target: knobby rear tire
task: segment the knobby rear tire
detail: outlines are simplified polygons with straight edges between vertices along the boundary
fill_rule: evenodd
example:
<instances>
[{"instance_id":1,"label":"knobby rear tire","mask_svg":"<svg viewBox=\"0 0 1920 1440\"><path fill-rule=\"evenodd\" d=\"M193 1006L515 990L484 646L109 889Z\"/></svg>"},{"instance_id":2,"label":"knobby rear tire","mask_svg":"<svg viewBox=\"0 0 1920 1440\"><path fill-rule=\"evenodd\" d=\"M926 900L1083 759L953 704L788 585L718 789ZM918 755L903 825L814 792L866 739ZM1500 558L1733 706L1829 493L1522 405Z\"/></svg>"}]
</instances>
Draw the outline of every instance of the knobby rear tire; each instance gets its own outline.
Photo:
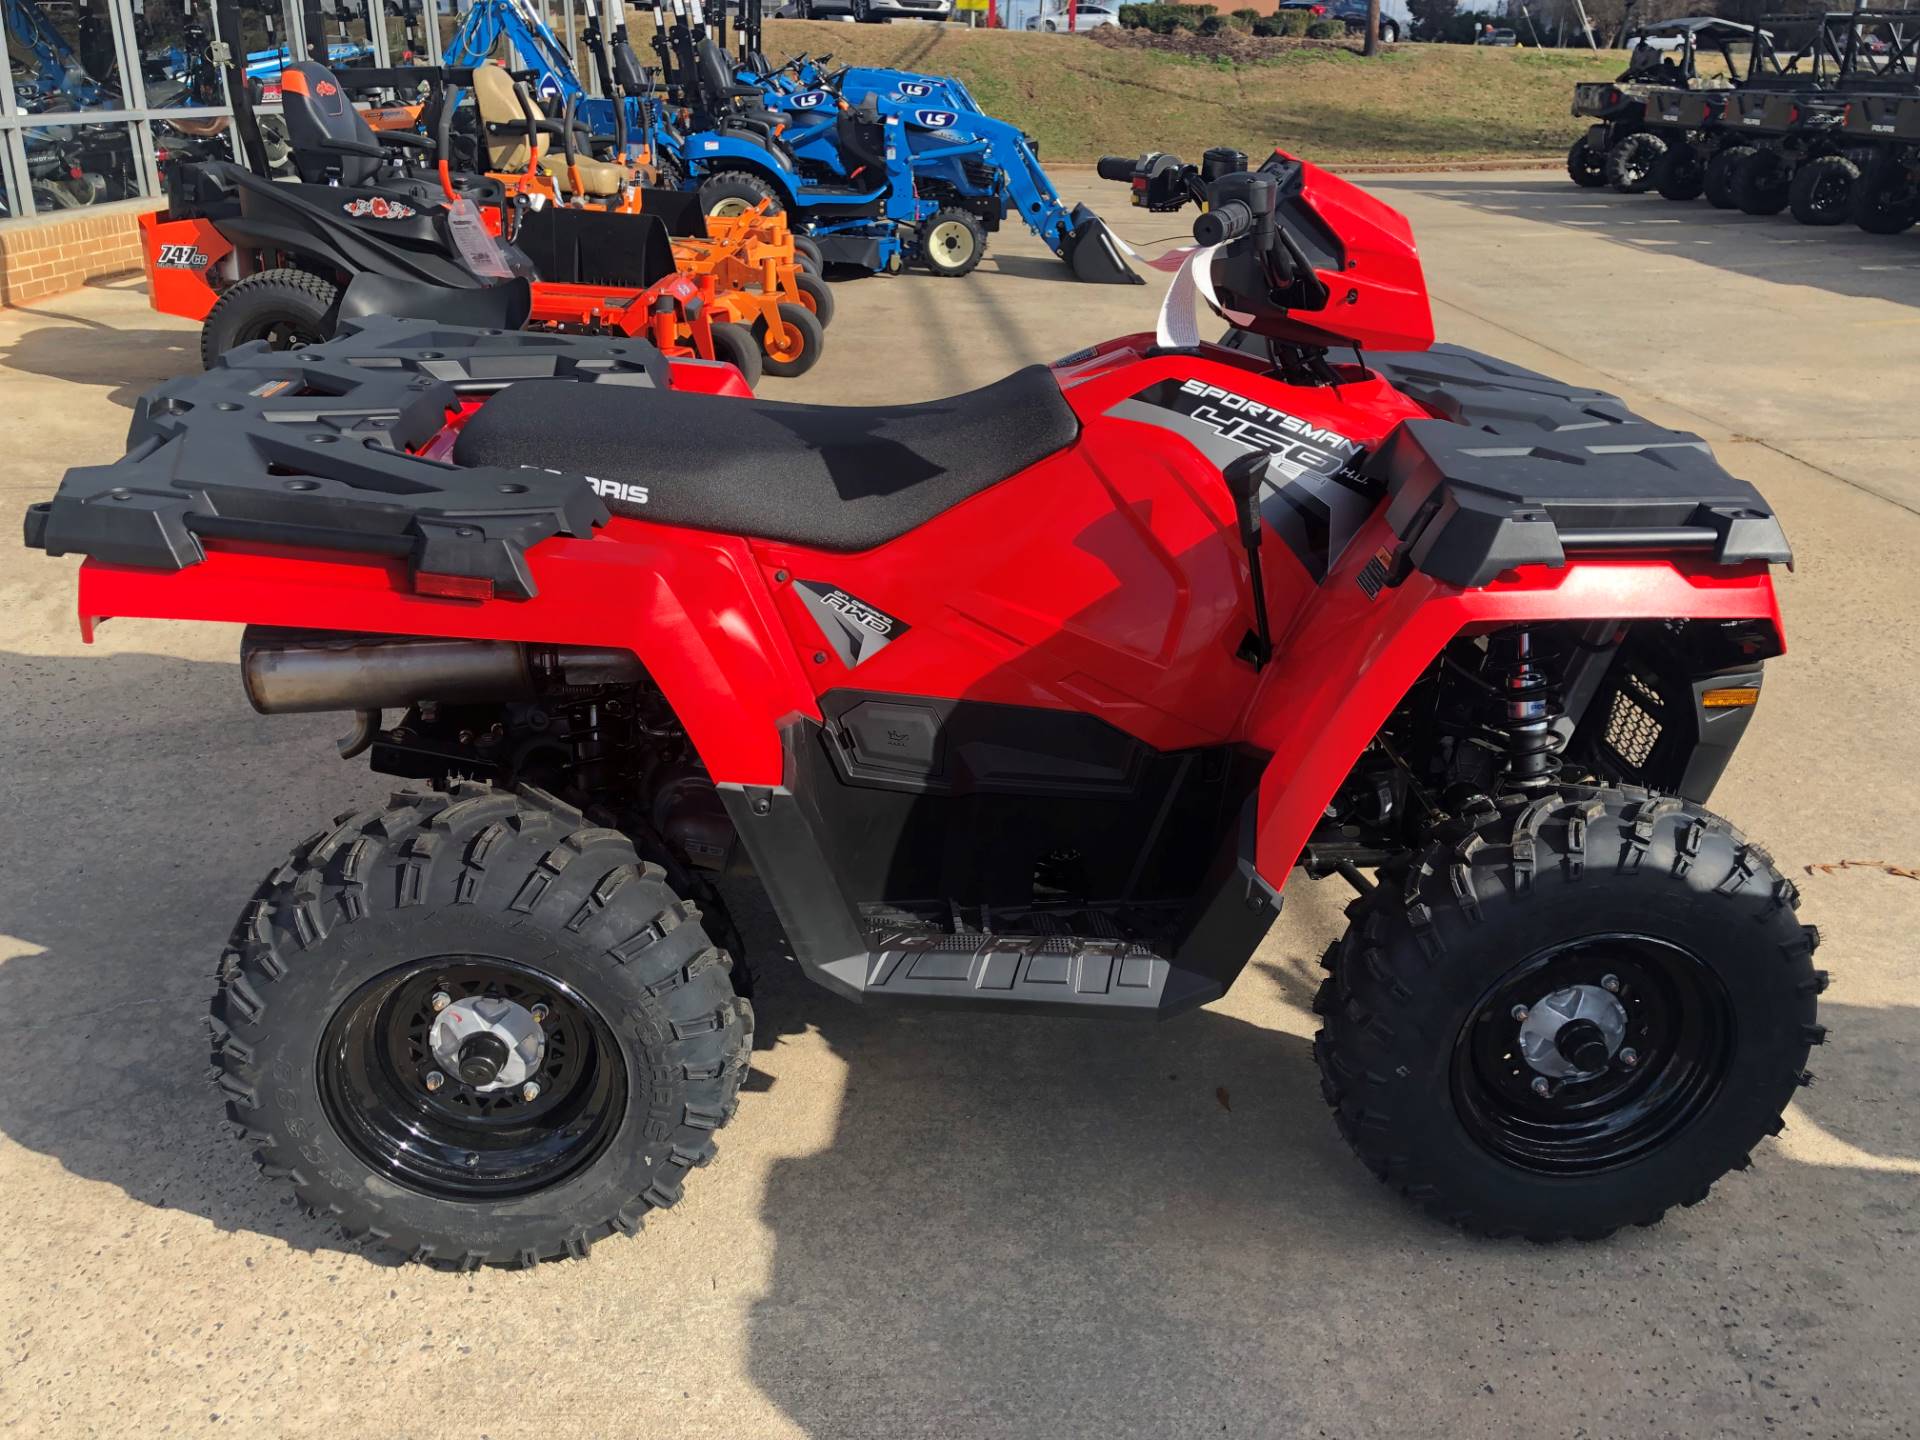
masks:
<instances>
[{"instance_id":1,"label":"knobby rear tire","mask_svg":"<svg viewBox=\"0 0 1920 1440\"><path fill-rule=\"evenodd\" d=\"M336 1222L351 1240L395 1258L472 1268L584 1256L598 1238L637 1232L647 1211L675 1204L688 1171L712 1159L715 1133L733 1115L751 1047L752 1009L729 985L729 957L710 943L697 908L673 894L657 866L642 864L624 834L589 825L580 813L531 788L509 792L463 780L444 792L396 794L386 806L349 814L304 842L258 887L222 956L211 1014L214 1074L229 1113L269 1179L287 1183L309 1211ZM551 976L606 1022L625 1084L605 1147L532 1192L465 1202L421 1188L365 1159L322 1095L329 1021L398 966L452 964L451 956L497 957Z\"/></svg>"}]
</instances>

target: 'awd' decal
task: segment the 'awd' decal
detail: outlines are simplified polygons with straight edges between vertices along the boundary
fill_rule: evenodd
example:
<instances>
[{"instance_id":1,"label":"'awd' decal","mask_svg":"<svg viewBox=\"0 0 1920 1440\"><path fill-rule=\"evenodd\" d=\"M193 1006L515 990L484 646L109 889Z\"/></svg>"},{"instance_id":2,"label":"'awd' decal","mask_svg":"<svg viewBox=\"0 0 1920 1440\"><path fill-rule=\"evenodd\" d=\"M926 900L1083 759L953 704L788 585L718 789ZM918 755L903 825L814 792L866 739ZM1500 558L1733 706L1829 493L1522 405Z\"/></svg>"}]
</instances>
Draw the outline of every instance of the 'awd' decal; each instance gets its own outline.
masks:
<instances>
[{"instance_id":1,"label":"'awd' decal","mask_svg":"<svg viewBox=\"0 0 1920 1440\"><path fill-rule=\"evenodd\" d=\"M803 580L796 583L796 592L844 665L851 668L870 658L905 633L910 627L905 623L829 584Z\"/></svg>"},{"instance_id":2,"label":"'awd' decal","mask_svg":"<svg viewBox=\"0 0 1920 1440\"><path fill-rule=\"evenodd\" d=\"M1220 468L1251 451L1270 456L1261 505L1262 515L1317 582L1322 580L1375 507L1379 492L1352 469L1364 447L1344 435L1236 392L1197 380L1156 382L1107 411L1108 415L1158 425L1184 437Z\"/></svg>"}]
</instances>

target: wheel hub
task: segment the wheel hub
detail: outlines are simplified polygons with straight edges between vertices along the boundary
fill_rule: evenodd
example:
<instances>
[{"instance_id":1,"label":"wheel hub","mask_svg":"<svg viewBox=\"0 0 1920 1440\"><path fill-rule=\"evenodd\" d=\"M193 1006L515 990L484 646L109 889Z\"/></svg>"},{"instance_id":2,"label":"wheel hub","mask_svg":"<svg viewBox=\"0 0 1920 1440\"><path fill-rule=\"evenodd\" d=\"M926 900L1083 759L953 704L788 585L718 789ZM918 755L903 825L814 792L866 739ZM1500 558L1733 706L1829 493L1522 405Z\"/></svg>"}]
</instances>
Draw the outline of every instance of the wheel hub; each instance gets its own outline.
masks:
<instances>
[{"instance_id":1,"label":"wheel hub","mask_svg":"<svg viewBox=\"0 0 1920 1440\"><path fill-rule=\"evenodd\" d=\"M512 1000L496 997L473 996L450 1004L436 1016L429 1036L430 1047L441 1068L457 1076L465 1085L484 1094L524 1084L540 1067L547 1047L544 1030L532 1012Z\"/></svg>"},{"instance_id":2,"label":"wheel hub","mask_svg":"<svg viewBox=\"0 0 1920 1440\"><path fill-rule=\"evenodd\" d=\"M1529 1008L1520 1026L1516 1044L1529 1067L1536 1073L1554 1080L1587 1080L1603 1072L1619 1050L1627 1032L1628 1015L1620 1000L1597 984L1575 984L1550 993Z\"/></svg>"}]
</instances>

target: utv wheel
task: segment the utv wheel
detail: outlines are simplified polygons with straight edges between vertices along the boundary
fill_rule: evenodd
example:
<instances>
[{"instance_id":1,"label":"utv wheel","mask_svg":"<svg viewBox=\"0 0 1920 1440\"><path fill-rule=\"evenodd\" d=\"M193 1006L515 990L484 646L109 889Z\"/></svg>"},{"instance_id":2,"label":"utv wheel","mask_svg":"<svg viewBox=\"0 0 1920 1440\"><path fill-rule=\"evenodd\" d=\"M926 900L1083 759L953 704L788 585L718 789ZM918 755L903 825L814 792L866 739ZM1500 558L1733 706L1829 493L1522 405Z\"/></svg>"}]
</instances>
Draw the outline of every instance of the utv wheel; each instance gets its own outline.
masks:
<instances>
[{"instance_id":1,"label":"utv wheel","mask_svg":"<svg viewBox=\"0 0 1920 1440\"><path fill-rule=\"evenodd\" d=\"M1574 142L1569 150L1567 158L1567 169L1570 179L1581 188L1598 188L1606 183L1604 157L1589 147L1583 138Z\"/></svg>"},{"instance_id":2,"label":"utv wheel","mask_svg":"<svg viewBox=\"0 0 1920 1440\"><path fill-rule=\"evenodd\" d=\"M1855 187L1850 203L1850 217L1856 226L1868 233L1883 235L1898 234L1912 227L1920 218L1920 197L1911 186L1871 186L1864 182Z\"/></svg>"},{"instance_id":3,"label":"utv wheel","mask_svg":"<svg viewBox=\"0 0 1920 1440\"><path fill-rule=\"evenodd\" d=\"M718 218L731 218L750 212L763 201L771 201L767 214L782 214L784 206L775 187L763 177L750 171L725 170L714 173L700 184L698 192L701 208L706 215Z\"/></svg>"},{"instance_id":4,"label":"utv wheel","mask_svg":"<svg viewBox=\"0 0 1920 1440\"><path fill-rule=\"evenodd\" d=\"M264 340L275 351L295 350L326 340L333 332L332 313L338 299L338 287L318 275L295 269L273 269L244 278L224 291L204 320L201 338L202 368L210 368L221 355L243 344Z\"/></svg>"},{"instance_id":5,"label":"utv wheel","mask_svg":"<svg viewBox=\"0 0 1920 1440\"><path fill-rule=\"evenodd\" d=\"M1719 152L1707 164L1703 178L1703 193L1713 208L1724 209L1738 208L1733 192L1733 183L1736 170L1757 151L1752 146L1733 146Z\"/></svg>"},{"instance_id":6,"label":"utv wheel","mask_svg":"<svg viewBox=\"0 0 1920 1440\"><path fill-rule=\"evenodd\" d=\"M751 1009L728 985L728 957L709 943L696 908L678 898L624 837L541 794L459 782L447 793L399 793L386 807L348 816L302 845L255 893L224 955L211 1015L217 1082L266 1175L289 1182L302 1202L366 1245L394 1256L472 1267L584 1256L595 1239L637 1231L647 1210L675 1203L687 1172L713 1155L713 1133L731 1117L750 1053Z\"/></svg>"},{"instance_id":7,"label":"utv wheel","mask_svg":"<svg viewBox=\"0 0 1920 1440\"><path fill-rule=\"evenodd\" d=\"M1795 920L1796 892L1763 851L1698 806L1637 791L1569 789L1472 808L1350 909L1350 930L1326 958L1330 974L1314 1005L1326 1022L1314 1045L1324 1092L1344 1136L1375 1175L1452 1223L1482 1233L1544 1240L1600 1237L1624 1224L1651 1224L1674 1204L1693 1204L1782 1124L1781 1112L1802 1082L1809 1046L1822 1040L1814 999L1825 980L1810 963L1818 933Z\"/></svg>"},{"instance_id":8,"label":"utv wheel","mask_svg":"<svg viewBox=\"0 0 1920 1440\"><path fill-rule=\"evenodd\" d=\"M953 208L943 208L922 225L919 237L923 264L933 275L951 278L962 277L972 272L984 256L986 245L985 233L976 217L969 212Z\"/></svg>"},{"instance_id":9,"label":"utv wheel","mask_svg":"<svg viewBox=\"0 0 1920 1440\"><path fill-rule=\"evenodd\" d=\"M1669 148L1656 164L1652 187L1664 198L1676 202L1687 202L1698 198L1704 190L1706 169L1697 150L1690 145L1682 143Z\"/></svg>"},{"instance_id":10,"label":"utv wheel","mask_svg":"<svg viewBox=\"0 0 1920 1440\"><path fill-rule=\"evenodd\" d=\"M745 325L734 323L722 323L711 325L714 359L731 364L740 371L749 388L757 387L763 375L763 351L756 334Z\"/></svg>"},{"instance_id":11,"label":"utv wheel","mask_svg":"<svg viewBox=\"0 0 1920 1440\"><path fill-rule=\"evenodd\" d=\"M1774 215L1785 209L1790 200L1791 178L1779 156L1770 151L1756 150L1731 170L1731 194L1737 208L1750 215L1761 216Z\"/></svg>"},{"instance_id":12,"label":"utv wheel","mask_svg":"<svg viewBox=\"0 0 1920 1440\"><path fill-rule=\"evenodd\" d=\"M1630 194L1643 193L1654 185L1656 165L1668 149L1667 142L1659 136L1646 132L1637 132L1622 139L1608 152L1605 162L1606 181L1619 193Z\"/></svg>"},{"instance_id":13,"label":"utv wheel","mask_svg":"<svg viewBox=\"0 0 1920 1440\"><path fill-rule=\"evenodd\" d=\"M1860 177L1860 168L1845 156L1834 154L1820 156L1805 162L1794 173L1789 189L1789 205L1794 218L1800 223L1813 226L1831 226L1843 223L1849 216L1853 187Z\"/></svg>"},{"instance_id":14,"label":"utv wheel","mask_svg":"<svg viewBox=\"0 0 1920 1440\"><path fill-rule=\"evenodd\" d=\"M796 277L800 298L799 303L813 313L823 327L831 324L835 311L835 301L831 288L817 275L803 273Z\"/></svg>"},{"instance_id":15,"label":"utv wheel","mask_svg":"<svg viewBox=\"0 0 1920 1440\"><path fill-rule=\"evenodd\" d=\"M783 338L776 342L765 319L755 322L754 335L763 352L763 367L766 374L779 378L795 378L811 370L820 358L824 344L824 330L819 319L810 308L785 301L776 306L783 331Z\"/></svg>"}]
</instances>

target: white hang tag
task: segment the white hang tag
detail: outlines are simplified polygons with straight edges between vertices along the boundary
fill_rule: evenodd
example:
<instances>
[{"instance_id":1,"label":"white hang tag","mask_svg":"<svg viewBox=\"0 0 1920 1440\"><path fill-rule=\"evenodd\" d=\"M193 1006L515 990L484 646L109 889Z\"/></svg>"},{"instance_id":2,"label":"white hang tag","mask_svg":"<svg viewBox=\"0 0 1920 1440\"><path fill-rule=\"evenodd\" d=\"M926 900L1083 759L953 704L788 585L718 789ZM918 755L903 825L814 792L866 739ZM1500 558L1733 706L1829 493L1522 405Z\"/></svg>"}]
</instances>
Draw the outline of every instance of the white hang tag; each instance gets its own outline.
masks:
<instances>
[{"instance_id":1,"label":"white hang tag","mask_svg":"<svg viewBox=\"0 0 1920 1440\"><path fill-rule=\"evenodd\" d=\"M459 197L448 206L448 230L462 262L478 279L503 280L512 278L513 272L495 237L488 232L474 203L466 197Z\"/></svg>"}]
</instances>

